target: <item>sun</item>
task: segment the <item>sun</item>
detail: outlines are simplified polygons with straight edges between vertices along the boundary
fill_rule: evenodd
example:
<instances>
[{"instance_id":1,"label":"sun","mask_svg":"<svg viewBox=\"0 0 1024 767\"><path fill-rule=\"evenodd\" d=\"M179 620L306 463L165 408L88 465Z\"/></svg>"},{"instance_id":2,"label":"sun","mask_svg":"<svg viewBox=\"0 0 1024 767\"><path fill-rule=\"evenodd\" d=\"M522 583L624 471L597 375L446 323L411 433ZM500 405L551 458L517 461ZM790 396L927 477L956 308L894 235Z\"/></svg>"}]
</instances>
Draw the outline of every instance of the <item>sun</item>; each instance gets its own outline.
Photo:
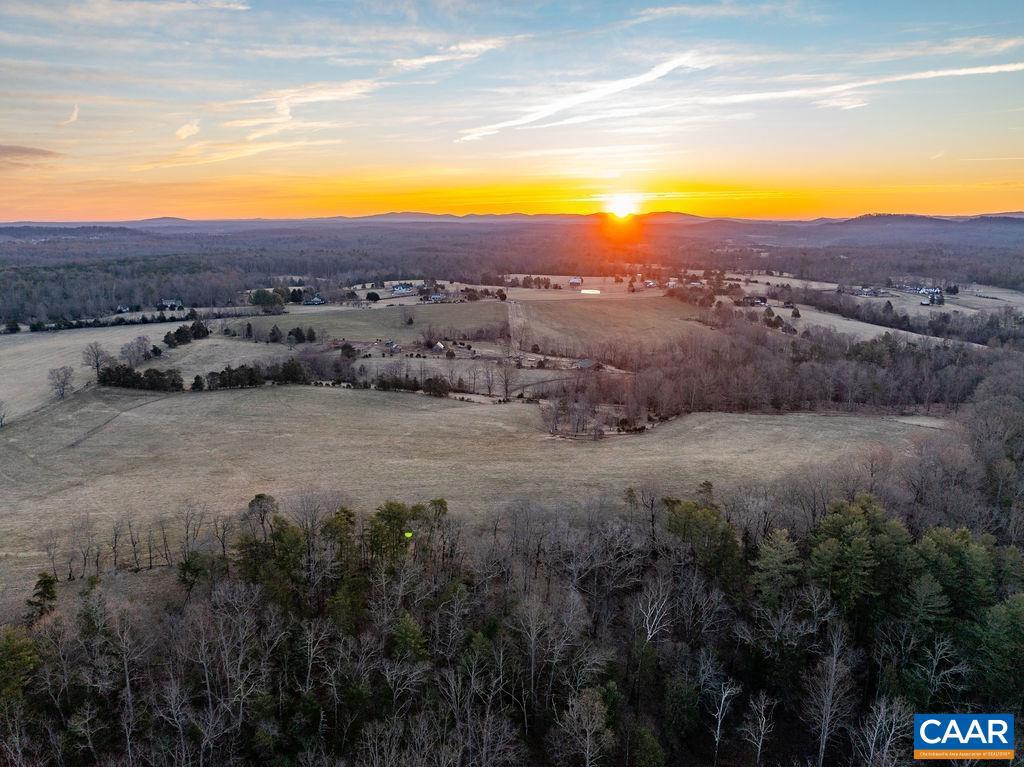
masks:
<instances>
[{"instance_id":1,"label":"sun","mask_svg":"<svg viewBox=\"0 0 1024 767\"><path fill-rule=\"evenodd\" d=\"M614 194L605 198L604 205L605 211L619 218L625 218L637 213L638 199L637 195L631 194Z\"/></svg>"}]
</instances>

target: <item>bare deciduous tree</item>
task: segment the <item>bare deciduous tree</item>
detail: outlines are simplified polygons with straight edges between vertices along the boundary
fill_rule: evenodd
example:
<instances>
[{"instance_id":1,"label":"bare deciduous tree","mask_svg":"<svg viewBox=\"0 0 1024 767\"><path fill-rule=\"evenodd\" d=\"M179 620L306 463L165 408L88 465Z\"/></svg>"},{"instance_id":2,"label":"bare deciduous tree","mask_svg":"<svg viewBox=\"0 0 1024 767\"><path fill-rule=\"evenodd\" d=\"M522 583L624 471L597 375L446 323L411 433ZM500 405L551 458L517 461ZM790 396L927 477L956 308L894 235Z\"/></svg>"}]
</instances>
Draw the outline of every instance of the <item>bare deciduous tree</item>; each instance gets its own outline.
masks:
<instances>
[{"instance_id":1,"label":"bare deciduous tree","mask_svg":"<svg viewBox=\"0 0 1024 767\"><path fill-rule=\"evenodd\" d=\"M652 642L662 633L669 630L671 623L672 585L669 578L659 574L646 584L639 597L637 604L637 618L640 629L646 643Z\"/></svg>"},{"instance_id":2,"label":"bare deciduous tree","mask_svg":"<svg viewBox=\"0 0 1024 767\"><path fill-rule=\"evenodd\" d=\"M558 719L552 738L552 744L554 751L564 762L581 764L585 767L597 767L614 745L614 733L606 726L607 712L599 692L595 689L591 688L570 699L565 710Z\"/></svg>"},{"instance_id":3,"label":"bare deciduous tree","mask_svg":"<svg viewBox=\"0 0 1024 767\"><path fill-rule=\"evenodd\" d=\"M4 400L0 400L0 428L3 427L9 415L9 407Z\"/></svg>"},{"instance_id":4,"label":"bare deciduous tree","mask_svg":"<svg viewBox=\"0 0 1024 767\"><path fill-rule=\"evenodd\" d=\"M152 346L148 336L141 335L121 347L120 355L127 365L131 367L135 367L144 361L149 358Z\"/></svg>"},{"instance_id":5,"label":"bare deciduous tree","mask_svg":"<svg viewBox=\"0 0 1024 767\"><path fill-rule=\"evenodd\" d=\"M761 767L764 747L774 728L774 710L778 701L761 690L751 698L750 705L740 729L743 739L750 745L754 752L754 767Z\"/></svg>"},{"instance_id":6,"label":"bare deciduous tree","mask_svg":"<svg viewBox=\"0 0 1024 767\"><path fill-rule=\"evenodd\" d=\"M100 343L95 341L88 344L82 351L82 366L91 368L98 379L98 377L102 368L112 363L114 358Z\"/></svg>"},{"instance_id":7,"label":"bare deciduous tree","mask_svg":"<svg viewBox=\"0 0 1024 767\"><path fill-rule=\"evenodd\" d=\"M817 737L817 750L816 761L817 767L823 767L829 742L847 723L852 712L852 696L853 682L850 668L846 632L841 624L833 624L829 629L823 653L805 683L806 690L805 709L810 723Z\"/></svg>"},{"instance_id":8,"label":"bare deciduous tree","mask_svg":"<svg viewBox=\"0 0 1024 767\"><path fill-rule=\"evenodd\" d=\"M912 712L908 705L900 699L881 697L873 703L869 712L853 735L854 761L859 767L898 767L906 762L906 741L912 729Z\"/></svg>"},{"instance_id":9,"label":"bare deciduous tree","mask_svg":"<svg viewBox=\"0 0 1024 767\"><path fill-rule=\"evenodd\" d=\"M724 737L723 725L730 709L734 698L742 692L742 686L726 674L721 665L708 650L703 650L698 662L698 684L701 696L712 717L711 729L714 742L714 759L713 764L717 766L721 744Z\"/></svg>"},{"instance_id":10,"label":"bare deciduous tree","mask_svg":"<svg viewBox=\"0 0 1024 767\"><path fill-rule=\"evenodd\" d=\"M488 396L492 396L495 385L495 370L494 365L485 362L481 374L483 385Z\"/></svg>"},{"instance_id":11,"label":"bare deciduous tree","mask_svg":"<svg viewBox=\"0 0 1024 767\"><path fill-rule=\"evenodd\" d=\"M498 380L503 394L503 398L507 400L510 399L511 393L519 379L519 370L511 360L506 359L498 362L496 371Z\"/></svg>"},{"instance_id":12,"label":"bare deciduous tree","mask_svg":"<svg viewBox=\"0 0 1024 767\"><path fill-rule=\"evenodd\" d=\"M74 370L69 366L63 366L50 369L48 376L49 385L59 399L64 399L67 393L73 390Z\"/></svg>"}]
</instances>

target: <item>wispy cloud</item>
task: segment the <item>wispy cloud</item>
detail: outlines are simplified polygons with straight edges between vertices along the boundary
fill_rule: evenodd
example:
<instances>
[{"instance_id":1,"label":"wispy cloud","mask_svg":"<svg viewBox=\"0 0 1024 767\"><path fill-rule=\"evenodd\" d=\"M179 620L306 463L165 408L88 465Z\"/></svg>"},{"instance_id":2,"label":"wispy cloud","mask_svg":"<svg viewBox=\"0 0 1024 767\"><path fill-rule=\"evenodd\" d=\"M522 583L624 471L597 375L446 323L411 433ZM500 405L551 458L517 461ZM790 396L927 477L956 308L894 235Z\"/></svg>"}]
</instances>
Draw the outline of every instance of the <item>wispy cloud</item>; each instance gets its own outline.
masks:
<instances>
[{"instance_id":1,"label":"wispy cloud","mask_svg":"<svg viewBox=\"0 0 1024 767\"><path fill-rule=\"evenodd\" d=\"M458 43L447 47L441 52L413 58L400 58L392 61L392 66L396 69L402 71L409 71L418 70L435 64L464 61L475 59L488 52L504 47L509 41L504 38L489 38Z\"/></svg>"},{"instance_id":2,"label":"wispy cloud","mask_svg":"<svg viewBox=\"0 0 1024 767\"><path fill-rule=\"evenodd\" d=\"M59 125L64 126L70 125L78 121L79 115L79 105L75 104L72 109L68 117L63 121Z\"/></svg>"},{"instance_id":3,"label":"wispy cloud","mask_svg":"<svg viewBox=\"0 0 1024 767\"><path fill-rule=\"evenodd\" d=\"M827 103L831 99L835 105L849 103L835 98L867 88L904 82L1010 73L1024 71L1024 62L1011 63L973 67L941 69L890 75L854 80L827 86L815 86L782 90L734 94L700 99L703 103L722 104L734 104L806 98L818 100L818 103Z\"/></svg>"},{"instance_id":4,"label":"wispy cloud","mask_svg":"<svg viewBox=\"0 0 1024 767\"><path fill-rule=\"evenodd\" d=\"M150 161L138 166L133 170L142 171L211 164L249 157L269 152L330 145L342 143L338 140L319 140L321 141L262 142L196 142L170 155Z\"/></svg>"},{"instance_id":5,"label":"wispy cloud","mask_svg":"<svg viewBox=\"0 0 1024 767\"><path fill-rule=\"evenodd\" d=\"M245 99L237 100L237 104L272 104L279 115L289 114L292 107L299 105L350 100L363 97L383 86L383 81L372 79L362 79L337 82L324 82L310 83L294 87L273 90Z\"/></svg>"},{"instance_id":6,"label":"wispy cloud","mask_svg":"<svg viewBox=\"0 0 1024 767\"><path fill-rule=\"evenodd\" d=\"M240 0L84 0L80 2L68 2L46 3L29 0L6 0L0 11L5 15L29 18L50 23L68 23L94 25L127 26L134 24L158 23L171 15L204 11L247 11L251 6Z\"/></svg>"},{"instance_id":7,"label":"wispy cloud","mask_svg":"<svg viewBox=\"0 0 1024 767\"><path fill-rule=\"evenodd\" d=\"M805 85L788 89L726 93L695 94L671 99L658 99L650 103L580 114L572 114L550 122L541 121L585 104L596 102L659 79L679 68L704 69L726 60L704 55L695 54L672 59L638 76L610 82L552 102L517 118L462 131L458 141L477 140L510 128L537 129L580 124L608 119L632 118L663 112L667 118L677 116L683 109L692 118L692 108L700 106L716 107L791 100L802 100L822 107L850 110L868 105L868 89L906 82L1024 72L1024 62L931 70L854 79L818 85Z\"/></svg>"},{"instance_id":8,"label":"wispy cloud","mask_svg":"<svg viewBox=\"0 0 1024 767\"><path fill-rule=\"evenodd\" d=\"M856 55L855 58L863 62L876 63L914 58L960 55L972 56L995 55L1006 53L1024 46L1024 37L1009 37L973 36L940 41L915 41L893 46L867 51Z\"/></svg>"},{"instance_id":9,"label":"wispy cloud","mask_svg":"<svg viewBox=\"0 0 1024 767\"><path fill-rule=\"evenodd\" d=\"M679 69L702 69L710 66L710 61L704 56L692 52L674 58L660 64L637 76L610 81L573 95L567 96L540 107L518 118L466 130L459 140L464 141L478 140L506 129L524 126L534 123L578 106L603 100L609 97L656 81Z\"/></svg>"},{"instance_id":10,"label":"wispy cloud","mask_svg":"<svg viewBox=\"0 0 1024 767\"><path fill-rule=\"evenodd\" d=\"M180 140L185 140L199 133L199 119L197 118L186 123L179 127L175 132L175 136Z\"/></svg>"},{"instance_id":11,"label":"wispy cloud","mask_svg":"<svg viewBox=\"0 0 1024 767\"><path fill-rule=\"evenodd\" d=\"M724 0L723 2L694 4L682 4L644 8L626 23L631 24L639 24L664 20L669 18L678 17L693 19L729 19L786 15L794 15L799 10L799 2L739 3L729 0Z\"/></svg>"},{"instance_id":12,"label":"wispy cloud","mask_svg":"<svg viewBox=\"0 0 1024 767\"><path fill-rule=\"evenodd\" d=\"M35 147L16 145L0 145L0 170L32 166L61 157L61 153Z\"/></svg>"},{"instance_id":13,"label":"wispy cloud","mask_svg":"<svg viewBox=\"0 0 1024 767\"><path fill-rule=\"evenodd\" d=\"M321 103L341 102L362 98L387 84L383 80L364 79L336 82L311 83L291 88L277 89L222 105L221 109L227 109L255 105L268 105L272 107L271 112L248 117L240 117L222 122L221 127L251 129L246 141L254 141L288 131L311 130L333 127L342 127L343 123L322 121L304 121L294 116L293 109L298 106Z\"/></svg>"}]
</instances>

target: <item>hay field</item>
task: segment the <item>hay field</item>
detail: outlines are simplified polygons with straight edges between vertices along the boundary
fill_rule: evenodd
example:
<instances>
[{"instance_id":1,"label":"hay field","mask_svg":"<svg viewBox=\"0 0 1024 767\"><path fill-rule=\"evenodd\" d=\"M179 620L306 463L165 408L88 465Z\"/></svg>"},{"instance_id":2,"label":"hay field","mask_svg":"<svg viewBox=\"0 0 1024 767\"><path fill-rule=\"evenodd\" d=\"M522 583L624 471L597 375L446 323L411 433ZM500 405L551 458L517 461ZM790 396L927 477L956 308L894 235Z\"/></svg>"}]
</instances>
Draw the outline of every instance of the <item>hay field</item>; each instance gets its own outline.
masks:
<instances>
[{"instance_id":1,"label":"hay field","mask_svg":"<svg viewBox=\"0 0 1024 767\"><path fill-rule=\"evenodd\" d=\"M25 584L44 563L39 537L50 528L65 530L86 512L99 527L125 511L147 520L172 513L188 500L202 502L218 513L239 510L258 491L287 495L311 488L342 490L357 508L369 509L387 498L409 500L446 497L459 515L526 496L573 503L604 494L617 498L625 487L651 481L670 493L687 494L704 478L722 485L754 478L776 478L826 457L832 459L877 440L899 449L923 428L887 418L804 414L784 415L697 414L664 424L646 435L612 436L600 442L561 440L544 434L537 407L526 404L489 405L435 399L424 396L331 388L270 386L259 389L170 395L94 389L55 404L0 431L0 490L4 511L0 518L0 583Z\"/></svg>"},{"instance_id":2,"label":"hay field","mask_svg":"<svg viewBox=\"0 0 1024 767\"><path fill-rule=\"evenodd\" d=\"M525 334L527 346L534 340L545 339L585 348L596 345L625 342L656 345L684 333L713 332L693 320L700 312L697 308L675 299L658 295L639 302L601 296L590 296L574 301L522 301L526 327Z\"/></svg>"},{"instance_id":3,"label":"hay field","mask_svg":"<svg viewBox=\"0 0 1024 767\"><path fill-rule=\"evenodd\" d=\"M229 324L240 333L247 320L256 328L268 330L275 324L284 331L299 325L322 331L330 338L369 341L391 338L400 343L410 343L420 339L422 330L430 324L442 331L451 328L461 331L507 322L507 309L503 303L492 300L457 304L411 304L407 306L360 308L335 306L308 308L312 310L279 315L257 317ZM405 316L411 315L415 322L411 325L405 324Z\"/></svg>"}]
</instances>

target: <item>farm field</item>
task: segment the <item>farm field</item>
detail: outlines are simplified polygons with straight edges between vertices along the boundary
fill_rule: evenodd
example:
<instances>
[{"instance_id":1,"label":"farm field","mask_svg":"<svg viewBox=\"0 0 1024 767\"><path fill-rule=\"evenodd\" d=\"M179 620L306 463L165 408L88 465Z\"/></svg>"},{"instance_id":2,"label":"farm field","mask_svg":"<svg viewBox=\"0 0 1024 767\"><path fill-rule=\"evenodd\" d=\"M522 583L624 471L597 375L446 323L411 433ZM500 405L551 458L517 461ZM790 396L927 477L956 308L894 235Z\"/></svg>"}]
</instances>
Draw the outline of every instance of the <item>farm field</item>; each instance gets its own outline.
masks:
<instances>
[{"instance_id":1,"label":"farm field","mask_svg":"<svg viewBox=\"0 0 1024 767\"><path fill-rule=\"evenodd\" d=\"M5 512L0 519L0 583L21 584L45 564L39 541L44 531L79 525L78 514L88 514L98 529L126 511L141 520L171 515L191 500L219 513L240 510L256 491L285 495L310 489L341 490L357 509L369 509L386 499L412 500L446 497L458 515L528 497L580 503L601 495L617 496L628 486L654 482L666 492L685 494L705 478L724 486L743 480L778 478L828 456L832 459L879 441L898 449L924 428L887 418L806 414L780 416L714 413L697 414L669 422L642 436L612 436L600 442L562 440L545 434L536 406L472 404L417 395L329 388L272 386L259 389L162 396L118 390L90 390L0 430L0 478Z\"/></svg>"},{"instance_id":2,"label":"farm field","mask_svg":"<svg viewBox=\"0 0 1024 767\"><path fill-rule=\"evenodd\" d=\"M296 325L311 326L326 338L360 340L393 339L401 344L420 340L422 330L431 324L441 332L451 328L461 331L507 322L507 309L503 303L492 300L455 304L430 304L414 303L406 306L362 308L329 306L325 307L302 307L303 311L281 315L260 316L230 324L239 333L248 321L256 328L266 331L276 324L285 332ZM405 316L413 316L414 324L406 324Z\"/></svg>"},{"instance_id":3,"label":"farm field","mask_svg":"<svg viewBox=\"0 0 1024 767\"><path fill-rule=\"evenodd\" d=\"M656 345L682 333L712 332L692 319L698 315L698 309L675 299L658 295L642 301L629 301L601 296L588 296L576 301L522 301L525 318L525 342L527 347L535 341L546 341L556 344L576 345L585 349L597 345L626 342Z\"/></svg>"}]
</instances>

